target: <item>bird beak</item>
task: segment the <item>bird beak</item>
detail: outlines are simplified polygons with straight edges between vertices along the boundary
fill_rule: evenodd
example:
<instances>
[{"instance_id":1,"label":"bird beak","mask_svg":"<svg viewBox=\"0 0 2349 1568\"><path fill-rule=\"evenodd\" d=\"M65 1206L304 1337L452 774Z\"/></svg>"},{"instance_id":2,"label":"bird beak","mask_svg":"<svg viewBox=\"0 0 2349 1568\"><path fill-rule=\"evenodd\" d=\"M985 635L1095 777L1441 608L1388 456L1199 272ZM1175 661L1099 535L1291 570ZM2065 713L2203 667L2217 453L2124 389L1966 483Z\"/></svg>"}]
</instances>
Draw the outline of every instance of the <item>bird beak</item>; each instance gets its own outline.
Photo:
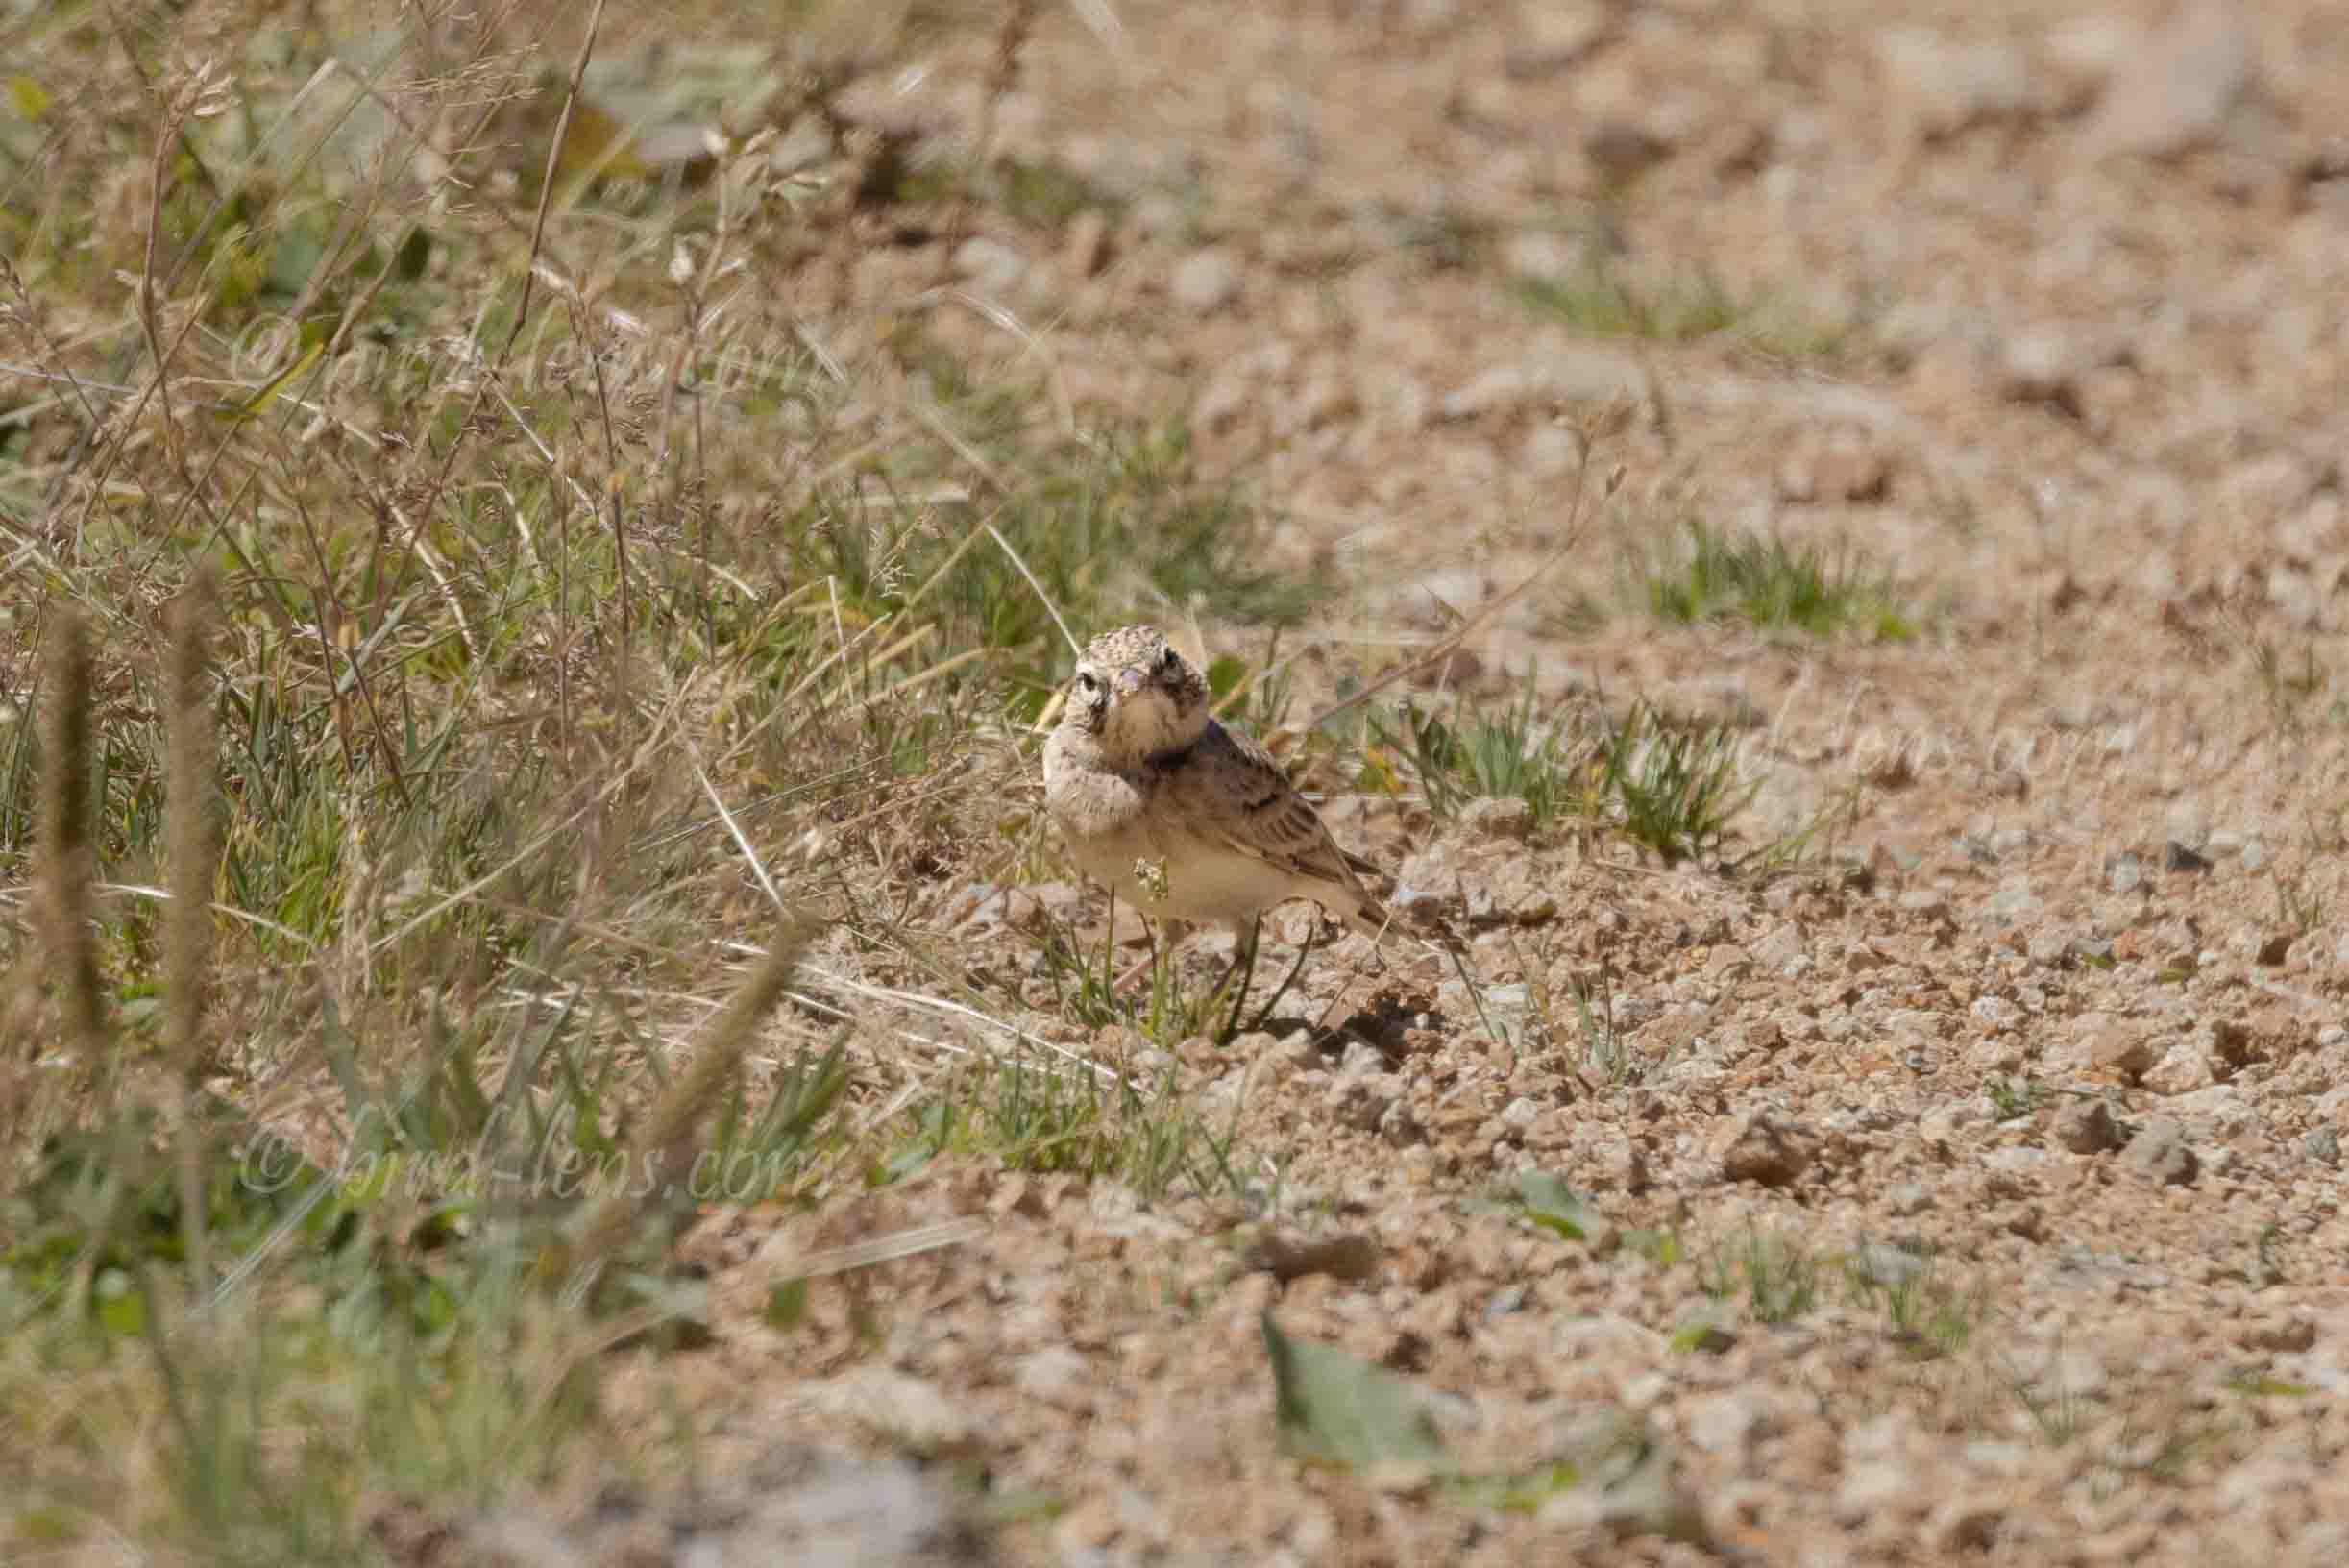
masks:
<instances>
[{"instance_id":1,"label":"bird beak","mask_svg":"<svg viewBox=\"0 0 2349 1568\"><path fill-rule=\"evenodd\" d=\"M1117 694L1121 697L1132 697L1140 691L1147 681L1147 673L1139 668L1129 667L1118 672L1114 683Z\"/></svg>"}]
</instances>

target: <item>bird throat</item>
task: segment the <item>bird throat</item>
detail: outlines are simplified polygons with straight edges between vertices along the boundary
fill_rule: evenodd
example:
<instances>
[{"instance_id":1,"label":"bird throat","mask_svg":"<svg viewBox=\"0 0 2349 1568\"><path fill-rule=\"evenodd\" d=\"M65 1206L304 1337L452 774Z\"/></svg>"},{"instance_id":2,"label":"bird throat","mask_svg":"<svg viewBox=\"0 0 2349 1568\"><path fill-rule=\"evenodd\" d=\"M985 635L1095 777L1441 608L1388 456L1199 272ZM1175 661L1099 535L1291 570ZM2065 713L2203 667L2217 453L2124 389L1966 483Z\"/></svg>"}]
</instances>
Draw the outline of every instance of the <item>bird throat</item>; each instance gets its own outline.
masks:
<instances>
[{"instance_id":1,"label":"bird throat","mask_svg":"<svg viewBox=\"0 0 2349 1568\"><path fill-rule=\"evenodd\" d=\"M1135 767L1151 758L1190 746L1205 729L1205 710L1184 711L1166 691L1154 687L1148 687L1112 705L1102 732L1102 749L1116 767Z\"/></svg>"}]
</instances>

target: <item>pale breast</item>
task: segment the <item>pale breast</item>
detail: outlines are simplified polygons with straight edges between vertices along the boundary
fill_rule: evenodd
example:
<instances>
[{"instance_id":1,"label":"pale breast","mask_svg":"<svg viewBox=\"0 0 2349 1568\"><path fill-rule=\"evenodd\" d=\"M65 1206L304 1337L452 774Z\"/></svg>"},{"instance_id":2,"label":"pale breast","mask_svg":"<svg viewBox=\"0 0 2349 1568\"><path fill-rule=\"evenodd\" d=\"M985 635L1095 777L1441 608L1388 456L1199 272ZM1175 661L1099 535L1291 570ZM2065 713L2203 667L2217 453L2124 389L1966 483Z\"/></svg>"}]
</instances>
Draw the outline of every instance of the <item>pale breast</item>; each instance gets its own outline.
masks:
<instances>
[{"instance_id":1,"label":"pale breast","mask_svg":"<svg viewBox=\"0 0 2349 1568\"><path fill-rule=\"evenodd\" d=\"M1187 797L1222 787L1205 769L1159 764L1130 773L1101 767L1083 740L1057 734L1046 747L1046 800L1072 858L1083 874L1111 888L1121 902L1155 917L1222 924L1240 931L1262 910L1293 896L1312 896L1341 915L1352 915L1360 895L1341 865L1335 880L1301 875L1297 867L1235 845L1229 831L1201 832L1200 827L1231 809L1217 798L1210 810Z\"/></svg>"}]
</instances>

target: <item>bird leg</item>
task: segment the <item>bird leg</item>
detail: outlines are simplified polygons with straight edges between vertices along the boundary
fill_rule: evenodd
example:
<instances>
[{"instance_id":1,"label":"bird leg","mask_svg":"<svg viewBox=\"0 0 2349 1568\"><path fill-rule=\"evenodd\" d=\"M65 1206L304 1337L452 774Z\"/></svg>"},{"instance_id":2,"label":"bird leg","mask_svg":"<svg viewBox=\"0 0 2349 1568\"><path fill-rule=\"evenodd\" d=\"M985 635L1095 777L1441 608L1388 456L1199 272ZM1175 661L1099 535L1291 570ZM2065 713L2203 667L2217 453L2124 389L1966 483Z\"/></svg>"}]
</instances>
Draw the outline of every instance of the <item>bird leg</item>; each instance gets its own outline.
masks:
<instances>
[{"instance_id":1,"label":"bird leg","mask_svg":"<svg viewBox=\"0 0 2349 1568\"><path fill-rule=\"evenodd\" d=\"M1271 1017L1274 1009L1284 997L1301 973L1314 947L1320 933L1320 921L1316 919L1300 949L1295 963L1247 1028L1250 1032L1263 1029ZM1224 1039L1228 1040L1238 1032L1235 1027L1245 992L1245 986L1236 999L1232 1017ZM1254 956L1253 940L1251 945L1251 962Z\"/></svg>"},{"instance_id":2,"label":"bird leg","mask_svg":"<svg viewBox=\"0 0 2349 1568\"><path fill-rule=\"evenodd\" d=\"M1232 961L1211 993L1211 1002L1221 995L1236 974L1240 978L1223 1027L1218 1036L1218 1043L1226 1042L1237 1033L1238 1016L1252 979L1260 932L1261 912L1253 917L1247 930L1237 940Z\"/></svg>"},{"instance_id":3,"label":"bird leg","mask_svg":"<svg viewBox=\"0 0 2349 1568\"><path fill-rule=\"evenodd\" d=\"M1141 958L1119 974L1113 984L1113 994L1122 994L1138 989L1142 976L1150 972L1161 957L1157 931L1150 923L1147 917L1137 912L1150 940L1148 949ZM1114 896L1113 893L1111 908L1111 943L1114 942Z\"/></svg>"}]
</instances>

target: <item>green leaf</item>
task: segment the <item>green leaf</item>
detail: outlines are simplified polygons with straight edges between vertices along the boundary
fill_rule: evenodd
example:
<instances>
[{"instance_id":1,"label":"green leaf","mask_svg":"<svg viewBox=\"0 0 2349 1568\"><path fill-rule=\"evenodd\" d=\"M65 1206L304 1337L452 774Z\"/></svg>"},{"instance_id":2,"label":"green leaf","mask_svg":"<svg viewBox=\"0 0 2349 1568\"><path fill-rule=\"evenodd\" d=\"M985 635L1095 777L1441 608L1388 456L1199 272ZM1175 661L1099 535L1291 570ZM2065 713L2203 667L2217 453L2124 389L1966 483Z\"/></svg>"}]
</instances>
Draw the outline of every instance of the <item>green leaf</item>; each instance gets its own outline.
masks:
<instances>
[{"instance_id":1,"label":"green leaf","mask_svg":"<svg viewBox=\"0 0 2349 1568\"><path fill-rule=\"evenodd\" d=\"M145 1321L145 1297L133 1284L127 1271L119 1268L107 1268L98 1273L93 1283L92 1305L97 1320L110 1332L126 1336L141 1332Z\"/></svg>"},{"instance_id":2,"label":"green leaf","mask_svg":"<svg viewBox=\"0 0 2349 1568\"><path fill-rule=\"evenodd\" d=\"M47 113L52 102L51 95L41 84L30 76L16 74L9 80L9 94L12 105L18 117L28 122L37 122Z\"/></svg>"},{"instance_id":3,"label":"green leaf","mask_svg":"<svg viewBox=\"0 0 2349 1568\"><path fill-rule=\"evenodd\" d=\"M269 282L272 291L286 296L295 296L302 293L324 257L325 246L322 235L297 227L281 233L271 261Z\"/></svg>"},{"instance_id":4,"label":"green leaf","mask_svg":"<svg viewBox=\"0 0 2349 1568\"><path fill-rule=\"evenodd\" d=\"M771 1285L763 1316L768 1327L784 1332L795 1330L805 1318L808 1301L808 1280L801 1276Z\"/></svg>"},{"instance_id":5,"label":"green leaf","mask_svg":"<svg viewBox=\"0 0 2349 1568\"><path fill-rule=\"evenodd\" d=\"M2231 1392L2247 1397L2306 1397L2315 1391L2312 1385L2256 1373L2246 1373L2229 1379L2225 1385Z\"/></svg>"},{"instance_id":6,"label":"green leaf","mask_svg":"<svg viewBox=\"0 0 2349 1568\"><path fill-rule=\"evenodd\" d=\"M403 282L413 282L423 274L430 257L433 242L428 233L420 226L411 229L397 252L394 260L395 273Z\"/></svg>"},{"instance_id":7,"label":"green leaf","mask_svg":"<svg viewBox=\"0 0 2349 1568\"><path fill-rule=\"evenodd\" d=\"M1569 1188L1563 1179L1544 1172L1528 1170L1519 1177L1519 1194L1528 1217L1536 1223L1569 1239L1583 1240L1603 1217Z\"/></svg>"},{"instance_id":8,"label":"green leaf","mask_svg":"<svg viewBox=\"0 0 2349 1568\"><path fill-rule=\"evenodd\" d=\"M1669 1268L1681 1261L1684 1251L1678 1233L1670 1229L1640 1228L1626 1232L1623 1240L1626 1249L1647 1258L1659 1267Z\"/></svg>"},{"instance_id":9,"label":"green leaf","mask_svg":"<svg viewBox=\"0 0 2349 1568\"><path fill-rule=\"evenodd\" d=\"M1563 1459L1521 1474L1461 1477L1447 1489L1450 1496L1463 1506L1530 1512L1551 1497L1571 1491L1580 1482L1580 1466Z\"/></svg>"},{"instance_id":10,"label":"green leaf","mask_svg":"<svg viewBox=\"0 0 2349 1568\"><path fill-rule=\"evenodd\" d=\"M1670 1337L1670 1348L1676 1353L1721 1355L1735 1343L1734 1335L1725 1324L1716 1309L1701 1309L1682 1321Z\"/></svg>"},{"instance_id":11,"label":"green leaf","mask_svg":"<svg viewBox=\"0 0 2349 1568\"><path fill-rule=\"evenodd\" d=\"M1267 1311L1260 1325L1276 1381L1278 1418L1284 1436L1294 1451L1307 1458L1355 1468L1393 1463L1449 1471L1452 1467L1431 1416L1417 1390L1407 1382L1340 1350L1285 1336Z\"/></svg>"},{"instance_id":12,"label":"green leaf","mask_svg":"<svg viewBox=\"0 0 2349 1568\"><path fill-rule=\"evenodd\" d=\"M1206 673L1213 700L1220 701L1234 691L1248 673L1248 666L1242 659L1227 654L1213 660Z\"/></svg>"}]
</instances>

